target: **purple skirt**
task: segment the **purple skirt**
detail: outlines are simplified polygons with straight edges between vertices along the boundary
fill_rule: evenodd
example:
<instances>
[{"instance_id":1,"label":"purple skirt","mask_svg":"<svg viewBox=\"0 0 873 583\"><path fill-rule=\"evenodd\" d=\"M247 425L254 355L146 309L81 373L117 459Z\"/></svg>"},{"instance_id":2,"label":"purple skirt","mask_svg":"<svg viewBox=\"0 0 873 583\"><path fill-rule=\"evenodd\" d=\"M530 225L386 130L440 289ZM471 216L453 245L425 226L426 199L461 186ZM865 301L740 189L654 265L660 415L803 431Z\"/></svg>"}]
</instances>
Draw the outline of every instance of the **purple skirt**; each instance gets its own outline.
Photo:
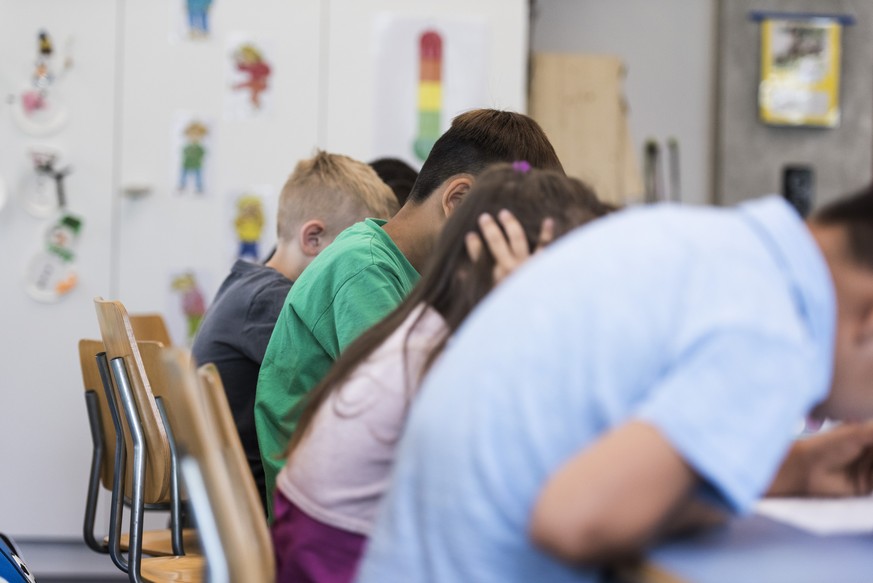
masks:
<instances>
[{"instance_id":1,"label":"purple skirt","mask_svg":"<svg viewBox=\"0 0 873 583\"><path fill-rule=\"evenodd\" d=\"M308 516L277 490L274 505L274 519L271 529L277 568L277 582L284 583L351 583L354 577L367 540L365 536L336 528L320 522Z\"/></svg>"}]
</instances>

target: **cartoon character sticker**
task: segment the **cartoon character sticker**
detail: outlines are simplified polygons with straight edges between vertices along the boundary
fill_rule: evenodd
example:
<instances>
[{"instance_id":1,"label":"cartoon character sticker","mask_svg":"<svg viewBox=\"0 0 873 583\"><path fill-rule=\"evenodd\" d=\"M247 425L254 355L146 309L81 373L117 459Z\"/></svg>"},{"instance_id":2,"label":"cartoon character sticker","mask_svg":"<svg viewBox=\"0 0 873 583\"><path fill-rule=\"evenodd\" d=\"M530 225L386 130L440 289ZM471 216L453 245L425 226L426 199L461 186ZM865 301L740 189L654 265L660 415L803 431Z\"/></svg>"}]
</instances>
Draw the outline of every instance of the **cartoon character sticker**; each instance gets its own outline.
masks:
<instances>
[{"instance_id":1,"label":"cartoon character sticker","mask_svg":"<svg viewBox=\"0 0 873 583\"><path fill-rule=\"evenodd\" d=\"M46 30L40 30L37 35L37 54L30 80L18 95L10 96L10 101L13 105L13 117L20 129L31 135L47 135L58 131L67 122L67 111L57 89L58 80L73 66L68 40L67 54L61 69L57 71L54 57L55 51L53 40Z\"/></svg>"},{"instance_id":2,"label":"cartoon character sticker","mask_svg":"<svg viewBox=\"0 0 873 583\"><path fill-rule=\"evenodd\" d=\"M203 117L185 114L177 114L173 134L173 150L176 154L173 160L173 170L176 192L180 195L193 194L199 196L205 196L209 191L210 180L209 176L210 168L211 146L214 142L213 137L213 124Z\"/></svg>"},{"instance_id":3,"label":"cartoon character sticker","mask_svg":"<svg viewBox=\"0 0 873 583\"><path fill-rule=\"evenodd\" d=\"M270 57L272 42L261 34L257 38L241 33L233 33L228 36L228 55L227 68L228 90L225 100L225 117L229 119L243 119L268 116L271 112L271 84L273 69Z\"/></svg>"},{"instance_id":4,"label":"cartoon character sticker","mask_svg":"<svg viewBox=\"0 0 873 583\"><path fill-rule=\"evenodd\" d=\"M30 296L39 301L46 302L55 302L68 293L75 287L78 281L75 265L75 249L79 239L83 221L80 217L65 213L53 224L46 234L45 241L45 248L34 257L29 264L25 278L25 289Z\"/></svg>"},{"instance_id":5,"label":"cartoon character sticker","mask_svg":"<svg viewBox=\"0 0 873 583\"><path fill-rule=\"evenodd\" d=\"M70 165L61 166L58 162L61 156L57 149L46 146L34 146L29 152L32 164L32 171L26 175L20 186L21 200L26 210L32 215L38 218L49 218L66 207L66 198L64 182L66 177L73 171Z\"/></svg>"},{"instance_id":6,"label":"cartoon character sticker","mask_svg":"<svg viewBox=\"0 0 873 583\"><path fill-rule=\"evenodd\" d=\"M172 277L170 288L179 298L179 309L185 321L185 331L187 344L191 345L198 330L206 311L206 303L195 273L189 270Z\"/></svg>"},{"instance_id":7,"label":"cartoon character sticker","mask_svg":"<svg viewBox=\"0 0 873 583\"><path fill-rule=\"evenodd\" d=\"M201 39L209 38L209 11L212 4L212 0L185 0L189 31L189 36L192 40Z\"/></svg>"},{"instance_id":8,"label":"cartoon character sticker","mask_svg":"<svg viewBox=\"0 0 873 583\"><path fill-rule=\"evenodd\" d=\"M255 194L244 194L237 199L237 212L234 224L239 242L239 249L238 258L254 262L259 261L259 245L264 227L264 209L261 197Z\"/></svg>"}]
</instances>

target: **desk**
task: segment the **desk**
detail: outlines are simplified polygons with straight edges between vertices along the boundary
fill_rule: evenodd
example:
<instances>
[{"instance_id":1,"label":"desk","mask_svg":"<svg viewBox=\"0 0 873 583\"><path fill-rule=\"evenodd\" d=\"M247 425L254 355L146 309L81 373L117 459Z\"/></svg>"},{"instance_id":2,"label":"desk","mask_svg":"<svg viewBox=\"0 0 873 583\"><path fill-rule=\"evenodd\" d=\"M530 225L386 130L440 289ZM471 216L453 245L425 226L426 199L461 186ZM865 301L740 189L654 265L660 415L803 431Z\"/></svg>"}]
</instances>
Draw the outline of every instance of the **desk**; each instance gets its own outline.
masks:
<instances>
[{"instance_id":1,"label":"desk","mask_svg":"<svg viewBox=\"0 0 873 583\"><path fill-rule=\"evenodd\" d=\"M725 526L661 545L649 554L649 564L673 576L668 578L649 577L648 582L672 580L687 583L873 583L873 534L837 536L817 536L761 516L754 515L733 520Z\"/></svg>"}]
</instances>

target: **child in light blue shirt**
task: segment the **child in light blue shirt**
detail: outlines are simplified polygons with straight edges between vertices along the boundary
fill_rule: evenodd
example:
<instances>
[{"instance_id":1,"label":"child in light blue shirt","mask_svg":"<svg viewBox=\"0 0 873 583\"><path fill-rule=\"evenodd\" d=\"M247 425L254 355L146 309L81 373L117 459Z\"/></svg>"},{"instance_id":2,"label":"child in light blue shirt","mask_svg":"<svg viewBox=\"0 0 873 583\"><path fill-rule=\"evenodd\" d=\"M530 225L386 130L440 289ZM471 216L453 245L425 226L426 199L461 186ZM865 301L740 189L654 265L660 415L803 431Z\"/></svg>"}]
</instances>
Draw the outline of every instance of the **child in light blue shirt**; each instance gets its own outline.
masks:
<instances>
[{"instance_id":1,"label":"child in light blue shirt","mask_svg":"<svg viewBox=\"0 0 873 583\"><path fill-rule=\"evenodd\" d=\"M424 384L402 440L393 478L357 581L524 582L597 581L594 564L637 551L665 532L710 521L713 511L700 500L743 513L763 494L846 495L870 492L870 464L857 463L873 444L872 426L846 426L837 434L791 447L797 422L809 411L838 418L873 416L873 210L873 190L828 208L806 225L782 199L768 198L731 210L661 206L626 211L570 235L506 280L467 320Z\"/></svg>"}]
</instances>

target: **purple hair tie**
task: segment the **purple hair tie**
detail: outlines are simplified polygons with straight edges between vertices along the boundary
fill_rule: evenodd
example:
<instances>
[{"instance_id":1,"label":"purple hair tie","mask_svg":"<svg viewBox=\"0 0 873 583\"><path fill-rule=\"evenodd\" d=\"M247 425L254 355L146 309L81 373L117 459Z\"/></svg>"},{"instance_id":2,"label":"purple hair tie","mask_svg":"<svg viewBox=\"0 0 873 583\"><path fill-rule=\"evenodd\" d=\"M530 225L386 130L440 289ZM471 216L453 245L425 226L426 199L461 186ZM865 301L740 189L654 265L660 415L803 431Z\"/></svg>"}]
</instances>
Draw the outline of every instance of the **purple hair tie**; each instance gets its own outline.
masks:
<instances>
[{"instance_id":1,"label":"purple hair tie","mask_svg":"<svg viewBox=\"0 0 873 583\"><path fill-rule=\"evenodd\" d=\"M531 170L531 166L528 162L523 160L519 160L512 163L512 168L517 172L522 174L526 174Z\"/></svg>"}]
</instances>

